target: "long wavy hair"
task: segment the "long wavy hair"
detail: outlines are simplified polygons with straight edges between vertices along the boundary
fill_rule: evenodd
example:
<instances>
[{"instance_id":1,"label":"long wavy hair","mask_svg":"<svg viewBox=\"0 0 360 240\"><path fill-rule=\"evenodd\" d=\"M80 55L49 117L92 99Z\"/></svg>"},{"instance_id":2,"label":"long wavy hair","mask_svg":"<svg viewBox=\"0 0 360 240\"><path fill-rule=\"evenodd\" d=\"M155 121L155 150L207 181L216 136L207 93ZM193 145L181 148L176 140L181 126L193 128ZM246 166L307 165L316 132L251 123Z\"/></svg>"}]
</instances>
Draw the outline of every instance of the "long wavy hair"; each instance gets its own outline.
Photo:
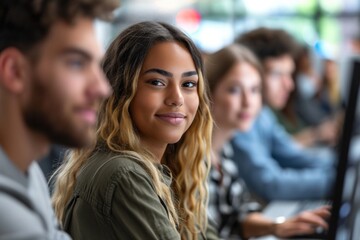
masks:
<instances>
[{"instance_id":1,"label":"long wavy hair","mask_svg":"<svg viewBox=\"0 0 360 240\"><path fill-rule=\"evenodd\" d=\"M100 149L126 155L137 161L141 162L151 177L153 181L157 194L165 200L170 212L170 220L175 228L176 226L183 239L197 239L199 232L204 233L207 226L206 204L207 198L206 180L210 165L209 156L211 145L212 120L210 112L207 85L203 76L203 65L200 53L189 37L175 27L165 23L157 22L142 22L126 28L112 43L106 52L103 67L105 73L113 89L112 95L102 104L97 125L97 139L95 144L89 149L71 151L65 162L56 173L55 191L53 197L53 202L57 216L62 220L66 206L72 195L75 187L77 175L90 156ZM162 163L168 166L172 172L173 182L170 189L161 180L161 174L154 164L155 160L151 153L140 144L140 140L129 111L129 107L136 93L139 76L145 59L153 45L161 42L174 42L179 43L186 47L193 59L199 78L198 90L199 100L199 106L194 120L179 142L167 146Z\"/></svg>"}]
</instances>

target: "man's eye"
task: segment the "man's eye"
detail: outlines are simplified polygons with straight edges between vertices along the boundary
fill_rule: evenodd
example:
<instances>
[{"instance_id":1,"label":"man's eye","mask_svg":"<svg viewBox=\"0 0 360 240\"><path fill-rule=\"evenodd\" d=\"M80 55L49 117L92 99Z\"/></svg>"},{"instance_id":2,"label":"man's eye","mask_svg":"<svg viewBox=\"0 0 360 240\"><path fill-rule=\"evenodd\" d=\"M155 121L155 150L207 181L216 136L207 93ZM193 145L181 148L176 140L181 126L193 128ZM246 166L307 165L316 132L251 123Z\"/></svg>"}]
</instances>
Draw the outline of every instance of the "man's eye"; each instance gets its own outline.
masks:
<instances>
[{"instance_id":1,"label":"man's eye","mask_svg":"<svg viewBox=\"0 0 360 240\"><path fill-rule=\"evenodd\" d=\"M81 60L75 59L70 59L72 60L68 60L67 63L68 66L73 69L81 69L85 67L85 62Z\"/></svg>"}]
</instances>

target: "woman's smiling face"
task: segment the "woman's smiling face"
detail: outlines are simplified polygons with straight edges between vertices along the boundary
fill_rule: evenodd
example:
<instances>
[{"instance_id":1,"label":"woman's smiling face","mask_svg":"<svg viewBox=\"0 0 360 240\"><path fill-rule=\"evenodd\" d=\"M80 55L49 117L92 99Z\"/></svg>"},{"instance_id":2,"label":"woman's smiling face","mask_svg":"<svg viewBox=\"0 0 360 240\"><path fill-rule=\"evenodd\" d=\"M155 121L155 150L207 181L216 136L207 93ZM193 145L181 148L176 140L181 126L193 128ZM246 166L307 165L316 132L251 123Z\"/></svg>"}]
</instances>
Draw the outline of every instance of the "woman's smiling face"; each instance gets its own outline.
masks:
<instances>
[{"instance_id":1,"label":"woman's smiling face","mask_svg":"<svg viewBox=\"0 0 360 240\"><path fill-rule=\"evenodd\" d=\"M251 65L245 62L239 62L232 67L219 82L212 95L213 99L212 111L215 123L221 128L225 130L235 130L246 131L251 127L262 105L261 86L261 77L257 69Z\"/></svg>"},{"instance_id":2,"label":"woman's smiling face","mask_svg":"<svg viewBox=\"0 0 360 240\"><path fill-rule=\"evenodd\" d=\"M133 122L137 129L142 143L149 147L164 148L165 150L166 145L178 142L194 120L199 104L199 98L197 88L199 78L192 58L188 50L182 45L176 42L162 42L154 45L151 49L146 57L138 80L137 91L130 105L130 111Z\"/></svg>"}]
</instances>

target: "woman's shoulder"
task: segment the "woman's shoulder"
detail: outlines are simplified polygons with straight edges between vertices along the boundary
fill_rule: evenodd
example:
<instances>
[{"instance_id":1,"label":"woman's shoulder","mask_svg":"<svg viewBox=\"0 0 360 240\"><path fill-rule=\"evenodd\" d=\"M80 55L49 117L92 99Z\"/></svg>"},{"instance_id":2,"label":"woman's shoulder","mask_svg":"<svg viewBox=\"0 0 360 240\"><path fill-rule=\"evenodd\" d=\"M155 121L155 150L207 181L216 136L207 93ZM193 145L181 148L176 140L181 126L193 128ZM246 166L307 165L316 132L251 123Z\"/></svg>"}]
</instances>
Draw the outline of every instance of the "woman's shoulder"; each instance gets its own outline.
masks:
<instances>
[{"instance_id":1,"label":"woman's shoulder","mask_svg":"<svg viewBox=\"0 0 360 240\"><path fill-rule=\"evenodd\" d=\"M133 175L139 176L143 179L151 182L151 177L145 169L141 161L132 156L119 153L109 152L97 152L92 155L87 161L87 162L79 172L77 179L78 188L93 188L97 186L99 188L105 188L111 184L115 184L127 178L131 179Z\"/></svg>"},{"instance_id":2,"label":"woman's shoulder","mask_svg":"<svg viewBox=\"0 0 360 240\"><path fill-rule=\"evenodd\" d=\"M129 171L142 172L146 173L145 169L140 159L136 157L129 154L110 152L99 152L94 154L88 159L88 163L83 167L85 168L96 169L97 172L102 172L103 171L107 173L111 173L124 172Z\"/></svg>"}]
</instances>

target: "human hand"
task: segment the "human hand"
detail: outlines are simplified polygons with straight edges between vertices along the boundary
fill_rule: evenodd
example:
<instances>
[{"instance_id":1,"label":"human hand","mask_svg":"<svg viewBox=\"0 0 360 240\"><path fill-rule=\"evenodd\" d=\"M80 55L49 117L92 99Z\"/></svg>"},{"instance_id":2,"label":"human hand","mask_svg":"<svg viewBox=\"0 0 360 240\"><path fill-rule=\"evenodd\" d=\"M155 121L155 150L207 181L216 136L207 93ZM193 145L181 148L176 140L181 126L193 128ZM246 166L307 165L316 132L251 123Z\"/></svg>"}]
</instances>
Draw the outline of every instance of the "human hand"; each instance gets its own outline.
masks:
<instances>
[{"instance_id":1,"label":"human hand","mask_svg":"<svg viewBox=\"0 0 360 240\"><path fill-rule=\"evenodd\" d=\"M323 122L315 128L315 130L316 136L318 141L328 143L329 145L333 145L336 143L338 135L338 125L336 121L332 119L330 119L328 120Z\"/></svg>"},{"instance_id":2,"label":"human hand","mask_svg":"<svg viewBox=\"0 0 360 240\"><path fill-rule=\"evenodd\" d=\"M321 227L328 230L328 225L325 219L330 218L330 206L324 206L317 209L309 211L305 211L294 217L290 218L286 220L282 223L274 223L274 235L281 238L284 238L296 235L300 235L309 234L315 233L317 227Z\"/></svg>"}]
</instances>

